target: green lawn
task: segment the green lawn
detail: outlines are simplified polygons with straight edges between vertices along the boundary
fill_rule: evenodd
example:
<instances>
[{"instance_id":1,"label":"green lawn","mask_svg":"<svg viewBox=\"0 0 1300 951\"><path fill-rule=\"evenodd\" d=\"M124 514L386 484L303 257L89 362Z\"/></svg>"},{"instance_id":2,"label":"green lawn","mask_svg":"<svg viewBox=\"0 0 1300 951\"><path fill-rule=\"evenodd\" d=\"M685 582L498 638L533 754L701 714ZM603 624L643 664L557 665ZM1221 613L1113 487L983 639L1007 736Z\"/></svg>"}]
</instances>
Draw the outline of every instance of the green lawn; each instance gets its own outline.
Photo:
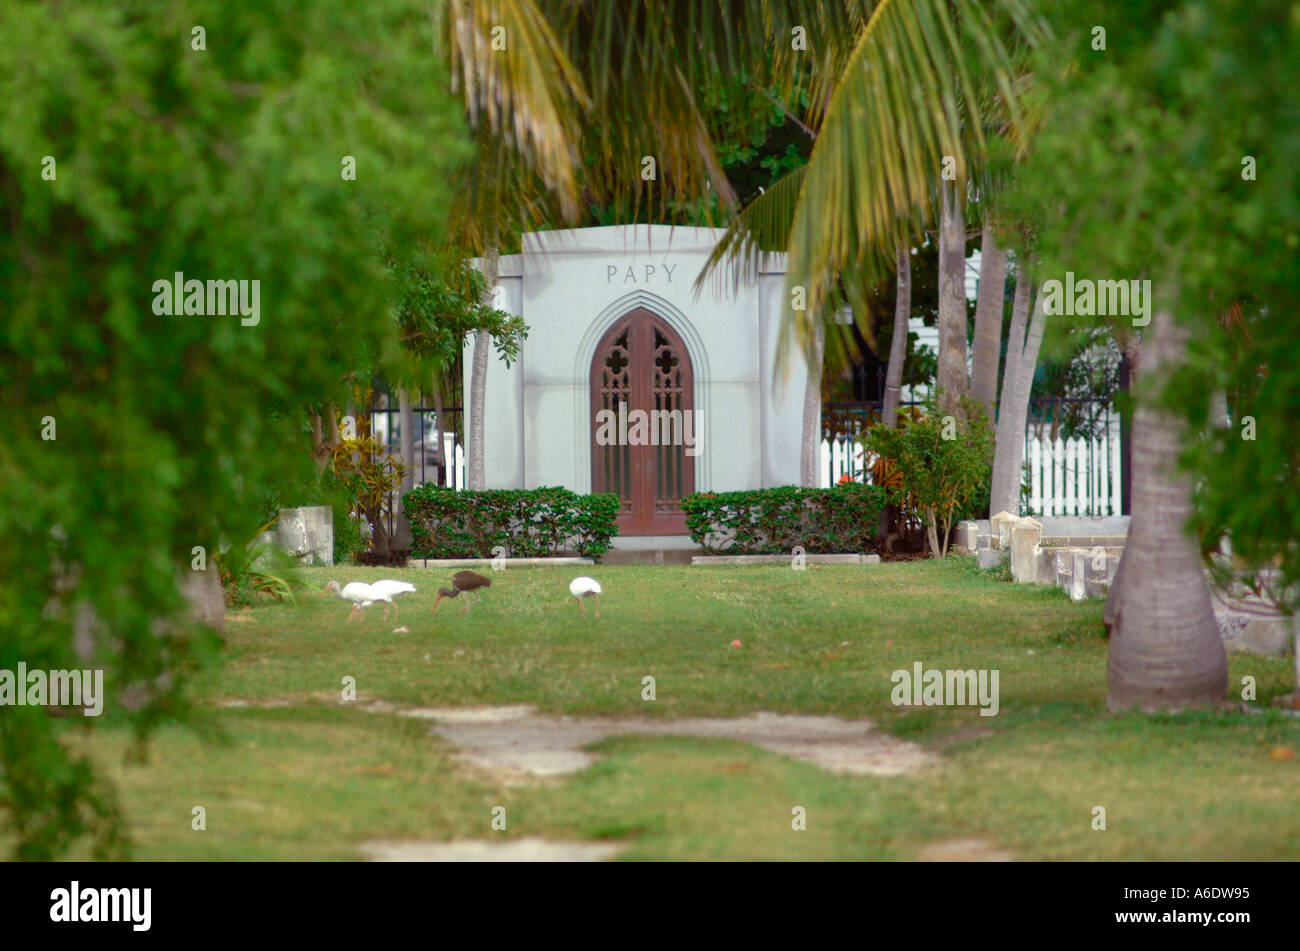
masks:
<instances>
[{"instance_id":1,"label":"green lawn","mask_svg":"<svg viewBox=\"0 0 1300 951\"><path fill-rule=\"evenodd\" d=\"M600 620L581 615L566 586L579 569L517 567L501 573L468 617L453 600L431 615L434 593L451 572L347 568L304 571L309 583L406 577L421 589L400 599L402 635L373 607L362 623L345 624L351 606L332 597L235 611L226 623L227 659L195 685L227 740L218 744L176 727L157 733L147 765L127 765L128 735L108 722L90 738L74 735L119 782L138 859L348 859L368 838L435 840L500 836L620 841L632 859L914 859L927 844L974 838L1023 859L1278 859L1300 857L1299 760L1270 758L1274 746L1300 749L1300 723L1268 707L1269 699L1294 687L1291 659L1230 658L1231 683L1256 676L1263 714L1111 715L1105 711L1106 655L1098 603L1073 604L1061 593L981 577L968 559L860 567L618 567L585 569L604 585ZM359 697L415 707L531 703L543 711L628 717L737 716L762 709L863 718L941 754L942 765L902 778L843 777L738 742L690 738L620 736L597 745L605 758L583 773L535 784L504 785L452 762L453 749L418 720L365 712L338 702L344 677L355 677ZM927 667L1000 669L1000 713L980 718L975 707L894 707L889 674L919 661ZM236 699L290 701L286 707L231 709L211 702ZM807 832L791 831L791 806L807 808ZM490 809L506 806L509 828L492 832ZM189 828L194 805L207 808L207 832ZM1092 809L1106 807L1108 830L1092 831ZM656 678L657 700L640 699L645 675Z\"/></svg>"}]
</instances>

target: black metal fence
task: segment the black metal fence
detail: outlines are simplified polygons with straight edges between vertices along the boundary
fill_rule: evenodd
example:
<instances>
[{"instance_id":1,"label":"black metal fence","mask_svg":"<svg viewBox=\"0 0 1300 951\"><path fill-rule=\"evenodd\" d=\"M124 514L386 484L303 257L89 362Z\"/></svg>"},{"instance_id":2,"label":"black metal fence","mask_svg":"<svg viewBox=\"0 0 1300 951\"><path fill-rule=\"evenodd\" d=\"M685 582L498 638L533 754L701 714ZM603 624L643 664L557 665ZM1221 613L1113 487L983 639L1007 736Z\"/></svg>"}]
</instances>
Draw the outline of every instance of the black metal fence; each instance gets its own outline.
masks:
<instances>
[{"instance_id":1,"label":"black metal fence","mask_svg":"<svg viewBox=\"0 0 1300 951\"><path fill-rule=\"evenodd\" d=\"M402 450L402 415L399 396L395 390L378 386L373 389L371 404L368 409L371 434L390 456L403 462L413 479L412 485L432 484L460 489L467 486L463 412L460 406L442 406L440 427L437 403L425 393L411 393L412 459L407 461ZM392 492L389 497L387 524L389 538L395 538L396 513L400 511L400 492ZM440 454L438 445L440 433L442 445Z\"/></svg>"}]
</instances>

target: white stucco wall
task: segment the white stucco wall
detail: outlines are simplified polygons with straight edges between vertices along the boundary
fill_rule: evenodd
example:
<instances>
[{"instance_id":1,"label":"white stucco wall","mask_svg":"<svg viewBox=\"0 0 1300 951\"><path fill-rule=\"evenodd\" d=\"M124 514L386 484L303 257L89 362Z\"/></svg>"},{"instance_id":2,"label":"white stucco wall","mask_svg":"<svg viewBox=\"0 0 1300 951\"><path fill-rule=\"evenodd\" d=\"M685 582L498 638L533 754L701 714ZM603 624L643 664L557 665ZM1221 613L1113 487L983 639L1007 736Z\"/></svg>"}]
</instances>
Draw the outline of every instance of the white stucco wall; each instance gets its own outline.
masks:
<instances>
[{"instance_id":1,"label":"white stucco wall","mask_svg":"<svg viewBox=\"0 0 1300 951\"><path fill-rule=\"evenodd\" d=\"M519 360L509 369L493 354L488 375L485 419L486 471L489 488L561 485L583 493L591 490L589 375L596 345L611 325L638 305L660 314L681 336L691 359L694 381L694 404L703 433L703 450L696 458L696 490L721 491L798 483L800 427L806 367L799 353L793 353L783 384L775 382L773 373L784 294L783 256L769 256L758 276L734 289L729 282L709 282L696 298L694 283L722 230L640 225L525 234L522 254L501 258L501 308L523 317L530 329ZM464 406L469 407L470 374L466 372ZM465 350L466 368L472 366L472 340Z\"/></svg>"}]
</instances>

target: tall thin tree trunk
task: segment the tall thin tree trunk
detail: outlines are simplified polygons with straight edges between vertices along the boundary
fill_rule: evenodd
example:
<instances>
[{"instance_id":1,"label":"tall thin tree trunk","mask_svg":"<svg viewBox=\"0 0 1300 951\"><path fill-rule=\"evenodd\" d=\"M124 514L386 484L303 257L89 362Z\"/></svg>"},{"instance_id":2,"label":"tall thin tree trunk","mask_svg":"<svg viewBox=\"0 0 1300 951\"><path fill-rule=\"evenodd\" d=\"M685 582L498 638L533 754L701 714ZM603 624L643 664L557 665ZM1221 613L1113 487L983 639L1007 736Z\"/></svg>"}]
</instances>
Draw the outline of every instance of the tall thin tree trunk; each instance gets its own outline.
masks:
<instances>
[{"instance_id":1,"label":"tall thin tree trunk","mask_svg":"<svg viewBox=\"0 0 1300 951\"><path fill-rule=\"evenodd\" d=\"M961 419L965 418L961 400L968 395L969 385L967 336L968 324L965 289L965 239L962 201L952 183L944 183L939 232L939 284L938 309L939 349L937 363L936 384L939 389L939 408L942 413Z\"/></svg>"},{"instance_id":2,"label":"tall thin tree trunk","mask_svg":"<svg viewBox=\"0 0 1300 951\"><path fill-rule=\"evenodd\" d=\"M455 480L447 478L448 466L445 448L444 406L441 388L442 380L436 378L433 382L433 395L435 410L435 435L436 443L435 458L438 474L438 486L452 486Z\"/></svg>"},{"instance_id":3,"label":"tall thin tree trunk","mask_svg":"<svg viewBox=\"0 0 1300 951\"><path fill-rule=\"evenodd\" d=\"M414 415L410 394L403 386L398 389L399 402L400 450L403 471L395 517L395 545L400 550L410 550L412 541L409 521L405 515L401 497L414 488L416 472L414 445Z\"/></svg>"},{"instance_id":4,"label":"tall thin tree trunk","mask_svg":"<svg viewBox=\"0 0 1300 951\"><path fill-rule=\"evenodd\" d=\"M816 487L818 474L817 470L821 435L821 396L822 366L824 357L825 329L821 320L814 317L812 331L812 345L809 361L805 392L802 427L801 470L801 486Z\"/></svg>"},{"instance_id":5,"label":"tall thin tree trunk","mask_svg":"<svg viewBox=\"0 0 1300 951\"><path fill-rule=\"evenodd\" d=\"M1197 544L1184 530L1192 511L1190 478L1175 469L1186 426L1179 417L1143 398L1135 409L1133 425L1133 513L1124 555L1124 580L1113 613L1108 665L1109 681L1108 708L1175 709L1224 701L1227 688L1226 658ZM1165 310L1157 310L1143 346L1144 372L1151 377L1183 360L1187 334Z\"/></svg>"},{"instance_id":6,"label":"tall thin tree trunk","mask_svg":"<svg viewBox=\"0 0 1300 951\"><path fill-rule=\"evenodd\" d=\"M897 287L893 331L887 369L882 410L882 424L889 428L897 427L902 377L905 362L909 319L911 303L911 272L909 248L901 243L896 253L896 273Z\"/></svg>"},{"instance_id":7,"label":"tall thin tree trunk","mask_svg":"<svg viewBox=\"0 0 1300 951\"><path fill-rule=\"evenodd\" d=\"M482 490L486 488L485 464L485 441L484 426L486 379L491 338L486 332L479 331L475 336L472 366L470 416L470 430L468 488L472 490ZM499 263L498 250L494 245L487 248L483 260L483 273L486 283L484 303L490 305L497 278Z\"/></svg>"},{"instance_id":8,"label":"tall thin tree trunk","mask_svg":"<svg viewBox=\"0 0 1300 951\"><path fill-rule=\"evenodd\" d=\"M399 405L399 424L401 428L400 445L401 459L404 469L401 485L401 492L407 492L414 488L416 472L414 441L414 420L413 405L408 391L404 387L398 389Z\"/></svg>"},{"instance_id":9,"label":"tall thin tree trunk","mask_svg":"<svg viewBox=\"0 0 1300 951\"><path fill-rule=\"evenodd\" d=\"M986 219L983 228L980 274L973 338L970 393L972 398L982 406L990 427L995 424L995 402L997 395L1007 260L1007 251L998 246L991 221Z\"/></svg>"},{"instance_id":10,"label":"tall thin tree trunk","mask_svg":"<svg viewBox=\"0 0 1300 951\"><path fill-rule=\"evenodd\" d=\"M1033 379L1045 323L1045 315L1041 292L1033 306L1033 317L1027 333L1025 327L1034 296L1031 275L1025 269L1018 273L1001 399L999 403L994 460L990 494L990 515L1005 511L1016 515L1019 511L1026 420Z\"/></svg>"}]
</instances>

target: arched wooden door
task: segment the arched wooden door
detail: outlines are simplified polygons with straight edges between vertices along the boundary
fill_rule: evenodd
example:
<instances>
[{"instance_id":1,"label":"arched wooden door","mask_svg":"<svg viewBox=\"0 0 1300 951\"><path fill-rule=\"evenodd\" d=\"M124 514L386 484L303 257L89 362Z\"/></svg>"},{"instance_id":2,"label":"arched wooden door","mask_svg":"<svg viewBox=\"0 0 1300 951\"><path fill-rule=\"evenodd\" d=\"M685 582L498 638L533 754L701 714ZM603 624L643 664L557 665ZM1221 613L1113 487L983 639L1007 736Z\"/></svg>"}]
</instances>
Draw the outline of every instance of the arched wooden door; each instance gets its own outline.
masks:
<instances>
[{"instance_id":1,"label":"arched wooden door","mask_svg":"<svg viewBox=\"0 0 1300 951\"><path fill-rule=\"evenodd\" d=\"M686 525L679 499L694 491L694 456L687 453L688 446L703 446L693 403L693 382L690 358L680 338L663 319L642 307L625 314L604 336L597 347L590 376L592 415L592 491L618 493L620 500L618 526L623 535L686 534Z\"/></svg>"}]
</instances>

